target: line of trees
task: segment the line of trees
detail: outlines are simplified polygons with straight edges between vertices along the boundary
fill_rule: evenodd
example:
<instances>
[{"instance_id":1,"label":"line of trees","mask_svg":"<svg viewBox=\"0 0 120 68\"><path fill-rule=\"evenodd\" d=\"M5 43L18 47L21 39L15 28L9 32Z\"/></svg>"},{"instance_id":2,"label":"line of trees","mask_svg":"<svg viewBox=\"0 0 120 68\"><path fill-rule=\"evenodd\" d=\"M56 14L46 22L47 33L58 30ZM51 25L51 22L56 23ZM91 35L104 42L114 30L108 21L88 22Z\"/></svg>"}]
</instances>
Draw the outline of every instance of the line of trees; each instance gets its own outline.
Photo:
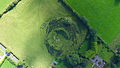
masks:
<instances>
[{"instance_id":1,"label":"line of trees","mask_svg":"<svg viewBox=\"0 0 120 68\"><path fill-rule=\"evenodd\" d=\"M16 7L16 5L22 0L16 0L10 4L2 14L0 14L0 18L1 17L5 14L10 11L15 7Z\"/></svg>"}]
</instances>

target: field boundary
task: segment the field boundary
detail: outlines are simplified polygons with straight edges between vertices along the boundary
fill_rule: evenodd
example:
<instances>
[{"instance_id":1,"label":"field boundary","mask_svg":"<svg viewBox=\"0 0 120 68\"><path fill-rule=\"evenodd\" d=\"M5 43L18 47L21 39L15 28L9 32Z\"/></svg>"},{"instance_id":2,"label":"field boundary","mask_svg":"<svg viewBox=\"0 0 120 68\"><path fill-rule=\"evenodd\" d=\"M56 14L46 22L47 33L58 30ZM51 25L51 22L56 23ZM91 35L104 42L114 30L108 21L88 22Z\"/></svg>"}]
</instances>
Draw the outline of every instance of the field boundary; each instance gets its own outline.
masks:
<instances>
[{"instance_id":1,"label":"field boundary","mask_svg":"<svg viewBox=\"0 0 120 68\"><path fill-rule=\"evenodd\" d=\"M60 2L63 7L69 12L73 15L72 16L76 17L78 19L76 20L80 20L78 21L83 24L87 29L88 31L87 35L90 35L88 34L92 31L90 30L93 29L88 23L88 20L84 17L79 16L77 12L70 7L69 4L67 4L65 0L58 0L58 2ZM105 41L97 34L97 38L100 39L103 44L104 44L106 48L111 49L109 50L113 53L115 52L108 46L106 45L110 45Z\"/></svg>"},{"instance_id":2,"label":"field boundary","mask_svg":"<svg viewBox=\"0 0 120 68\"><path fill-rule=\"evenodd\" d=\"M27 67L23 61L19 61L21 60L9 50L1 43L0 44L0 49L2 49L4 54L5 55L1 56L0 61L0 68L6 59L7 60L9 61L9 62L17 67L23 68L27 68ZM2 52L2 51L1 50L1 52Z\"/></svg>"},{"instance_id":3,"label":"field boundary","mask_svg":"<svg viewBox=\"0 0 120 68\"><path fill-rule=\"evenodd\" d=\"M7 13L16 7L17 5L21 0L15 0L9 5L8 6L5 11L1 14L0 13L0 18L5 14Z\"/></svg>"},{"instance_id":4,"label":"field boundary","mask_svg":"<svg viewBox=\"0 0 120 68\"><path fill-rule=\"evenodd\" d=\"M85 17L79 16L77 12L70 7L65 1L66 0L58 0L58 2L60 2L63 7L69 12L73 15L72 16L76 17L77 21L78 19L80 23L81 23L87 28L88 32L88 34L91 30L92 29L94 28L90 27L90 24L89 26L88 21ZM108 43L104 41L101 37L97 35L98 39L99 39L103 42L102 43L106 44Z\"/></svg>"}]
</instances>

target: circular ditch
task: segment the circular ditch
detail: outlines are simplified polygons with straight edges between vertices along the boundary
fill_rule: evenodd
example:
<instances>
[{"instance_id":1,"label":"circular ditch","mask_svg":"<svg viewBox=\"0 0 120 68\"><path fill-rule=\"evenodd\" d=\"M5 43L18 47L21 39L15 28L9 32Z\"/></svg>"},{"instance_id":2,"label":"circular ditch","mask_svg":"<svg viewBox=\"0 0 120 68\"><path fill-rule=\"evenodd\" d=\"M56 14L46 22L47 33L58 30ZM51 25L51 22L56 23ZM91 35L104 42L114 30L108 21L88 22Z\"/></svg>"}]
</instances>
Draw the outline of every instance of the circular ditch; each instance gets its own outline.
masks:
<instances>
[{"instance_id":1,"label":"circular ditch","mask_svg":"<svg viewBox=\"0 0 120 68\"><path fill-rule=\"evenodd\" d=\"M82 33L82 29L80 30L77 25L73 20L70 19L72 18L56 18L51 20L50 20L47 26L46 32L47 36L46 34L46 40L45 42L48 50L50 54L54 55L55 56L65 56L69 54L70 53L72 53L70 52L76 50L80 47L81 41L82 43L84 39L86 34L84 33Z\"/></svg>"}]
</instances>

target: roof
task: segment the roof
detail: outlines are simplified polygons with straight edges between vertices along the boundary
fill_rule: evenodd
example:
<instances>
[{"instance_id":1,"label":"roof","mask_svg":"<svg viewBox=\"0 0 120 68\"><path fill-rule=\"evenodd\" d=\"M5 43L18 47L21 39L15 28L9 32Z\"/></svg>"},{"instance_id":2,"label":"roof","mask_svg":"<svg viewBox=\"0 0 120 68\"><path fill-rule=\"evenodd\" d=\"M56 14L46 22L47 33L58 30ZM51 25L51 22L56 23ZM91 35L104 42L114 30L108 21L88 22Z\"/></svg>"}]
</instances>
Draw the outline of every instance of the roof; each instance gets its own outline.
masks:
<instances>
[{"instance_id":1,"label":"roof","mask_svg":"<svg viewBox=\"0 0 120 68\"><path fill-rule=\"evenodd\" d=\"M92 59L91 60L94 64L100 68L102 68L105 64L104 60L99 57L100 56L96 56Z\"/></svg>"}]
</instances>

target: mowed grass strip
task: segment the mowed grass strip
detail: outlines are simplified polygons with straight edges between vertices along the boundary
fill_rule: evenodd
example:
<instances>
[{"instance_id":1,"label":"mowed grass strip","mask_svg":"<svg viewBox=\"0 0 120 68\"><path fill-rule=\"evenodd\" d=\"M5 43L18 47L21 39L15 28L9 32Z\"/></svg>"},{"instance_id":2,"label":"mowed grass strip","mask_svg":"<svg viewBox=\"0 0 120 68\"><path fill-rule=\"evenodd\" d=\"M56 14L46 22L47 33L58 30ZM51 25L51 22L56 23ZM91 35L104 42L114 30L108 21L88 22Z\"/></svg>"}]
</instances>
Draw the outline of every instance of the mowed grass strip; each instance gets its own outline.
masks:
<instances>
[{"instance_id":1,"label":"mowed grass strip","mask_svg":"<svg viewBox=\"0 0 120 68\"><path fill-rule=\"evenodd\" d=\"M6 9L9 5L10 4L15 0L0 0L0 14L2 14Z\"/></svg>"},{"instance_id":2,"label":"mowed grass strip","mask_svg":"<svg viewBox=\"0 0 120 68\"><path fill-rule=\"evenodd\" d=\"M120 2L117 0L64 0L79 16L84 16L88 19L88 23L90 26L91 27L96 30L97 30L98 37L99 35L105 42L109 44L110 43L115 39L120 32L120 12L119 14L120 10L120 4L119 4Z\"/></svg>"}]
</instances>

